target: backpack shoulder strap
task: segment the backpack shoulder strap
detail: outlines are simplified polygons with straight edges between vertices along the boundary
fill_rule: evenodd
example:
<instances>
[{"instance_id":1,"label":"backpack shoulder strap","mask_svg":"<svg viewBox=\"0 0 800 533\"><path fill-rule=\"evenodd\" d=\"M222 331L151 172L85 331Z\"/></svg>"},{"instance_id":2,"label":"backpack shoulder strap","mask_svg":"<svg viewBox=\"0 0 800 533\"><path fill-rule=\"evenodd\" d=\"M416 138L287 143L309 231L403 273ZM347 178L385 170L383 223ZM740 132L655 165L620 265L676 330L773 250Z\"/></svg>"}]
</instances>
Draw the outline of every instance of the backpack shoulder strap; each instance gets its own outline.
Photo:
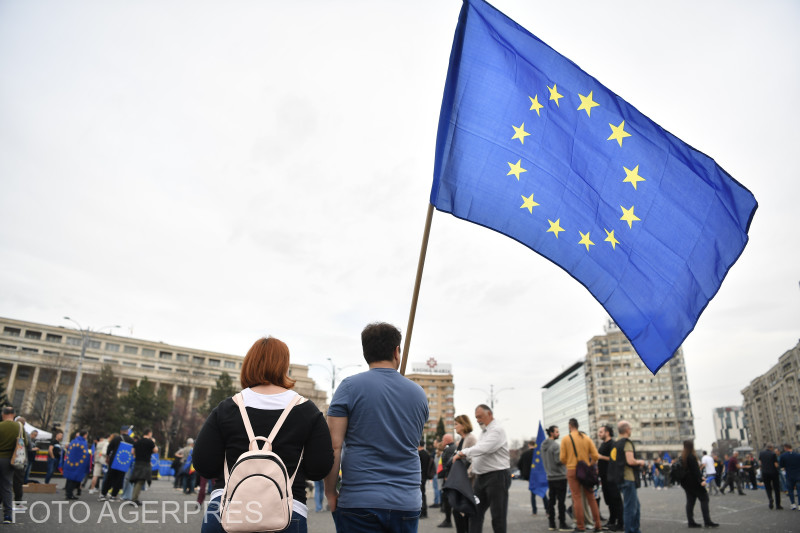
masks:
<instances>
[{"instance_id":1,"label":"backpack shoulder strap","mask_svg":"<svg viewBox=\"0 0 800 533\"><path fill-rule=\"evenodd\" d=\"M571 439L573 449L575 454L576 459L578 459L578 455L572 435L569 435L570 441Z\"/></svg>"},{"instance_id":2,"label":"backpack shoulder strap","mask_svg":"<svg viewBox=\"0 0 800 533\"><path fill-rule=\"evenodd\" d=\"M271 446L275 437L285 421L293 407L298 404L306 398L298 394L292 399L283 411L279 418L275 424L267 439Z\"/></svg>"},{"instance_id":3,"label":"backpack shoulder strap","mask_svg":"<svg viewBox=\"0 0 800 533\"><path fill-rule=\"evenodd\" d=\"M232 397L234 402L239 408L240 412L247 434L249 440L251 443L255 439L255 435L252 428L249 418L247 414L242 393L240 392Z\"/></svg>"}]
</instances>

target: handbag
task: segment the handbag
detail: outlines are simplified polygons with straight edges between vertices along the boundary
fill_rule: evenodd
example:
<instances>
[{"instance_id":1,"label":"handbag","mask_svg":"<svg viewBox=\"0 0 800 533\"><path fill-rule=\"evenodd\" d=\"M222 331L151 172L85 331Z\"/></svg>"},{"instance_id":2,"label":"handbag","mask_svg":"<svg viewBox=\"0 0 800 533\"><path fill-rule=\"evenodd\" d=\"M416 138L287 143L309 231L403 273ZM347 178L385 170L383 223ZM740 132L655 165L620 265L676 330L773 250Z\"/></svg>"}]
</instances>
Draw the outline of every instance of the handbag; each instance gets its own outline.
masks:
<instances>
[{"instance_id":1,"label":"handbag","mask_svg":"<svg viewBox=\"0 0 800 533\"><path fill-rule=\"evenodd\" d=\"M579 459L577 463L576 472L576 476L579 482L586 488L593 489L598 483L597 471L595 467L586 463L585 461ZM570 434L570 438L576 458L578 458L577 451L572 437Z\"/></svg>"},{"instance_id":2,"label":"handbag","mask_svg":"<svg viewBox=\"0 0 800 533\"><path fill-rule=\"evenodd\" d=\"M23 425L19 423L20 427L15 449L13 455L12 464L15 469L20 470L25 470L27 466L27 451L24 438Z\"/></svg>"}]
</instances>

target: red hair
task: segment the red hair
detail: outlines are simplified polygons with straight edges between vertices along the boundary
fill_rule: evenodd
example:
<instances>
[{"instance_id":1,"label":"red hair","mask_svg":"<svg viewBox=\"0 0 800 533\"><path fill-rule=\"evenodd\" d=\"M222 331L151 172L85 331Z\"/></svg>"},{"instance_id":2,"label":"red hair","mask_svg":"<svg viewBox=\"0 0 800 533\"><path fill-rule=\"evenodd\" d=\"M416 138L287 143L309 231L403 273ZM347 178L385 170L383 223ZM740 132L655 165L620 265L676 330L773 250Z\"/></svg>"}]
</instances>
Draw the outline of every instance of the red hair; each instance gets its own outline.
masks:
<instances>
[{"instance_id":1,"label":"red hair","mask_svg":"<svg viewBox=\"0 0 800 533\"><path fill-rule=\"evenodd\" d=\"M290 358L288 346L284 342L272 337L258 339L249 350L243 361L240 376L241 386L246 388L264 384L271 384L288 389L294 388L295 381L288 376Z\"/></svg>"}]
</instances>

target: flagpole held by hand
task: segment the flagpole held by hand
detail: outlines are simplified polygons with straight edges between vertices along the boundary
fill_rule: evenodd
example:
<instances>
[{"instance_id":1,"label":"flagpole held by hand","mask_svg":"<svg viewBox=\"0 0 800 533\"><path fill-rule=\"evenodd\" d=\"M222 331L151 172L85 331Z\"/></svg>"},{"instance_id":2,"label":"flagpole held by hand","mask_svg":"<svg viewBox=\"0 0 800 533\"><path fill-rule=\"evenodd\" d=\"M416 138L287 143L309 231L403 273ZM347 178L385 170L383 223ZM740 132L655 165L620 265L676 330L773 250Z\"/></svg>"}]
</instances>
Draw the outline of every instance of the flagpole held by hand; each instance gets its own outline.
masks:
<instances>
[{"instance_id":1,"label":"flagpole held by hand","mask_svg":"<svg viewBox=\"0 0 800 533\"><path fill-rule=\"evenodd\" d=\"M408 358L410 342L414 323L415 315L422 275L426 254L428 241L434 208L433 204L429 204L427 212L416 278L413 292L410 312L403 349L401 365L399 371L404 376Z\"/></svg>"}]
</instances>

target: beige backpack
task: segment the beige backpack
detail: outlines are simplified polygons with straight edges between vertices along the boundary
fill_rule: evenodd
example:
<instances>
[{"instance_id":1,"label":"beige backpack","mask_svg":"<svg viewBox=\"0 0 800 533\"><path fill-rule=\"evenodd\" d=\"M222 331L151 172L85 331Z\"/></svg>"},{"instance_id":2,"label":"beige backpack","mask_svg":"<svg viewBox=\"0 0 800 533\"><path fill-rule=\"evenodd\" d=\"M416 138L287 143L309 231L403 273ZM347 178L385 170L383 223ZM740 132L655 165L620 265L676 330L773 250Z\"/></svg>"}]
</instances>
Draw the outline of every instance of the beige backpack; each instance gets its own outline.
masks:
<instances>
[{"instance_id":1,"label":"beige backpack","mask_svg":"<svg viewBox=\"0 0 800 533\"><path fill-rule=\"evenodd\" d=\"M292 512L293 500L291 487L302 460L302 451L295 471L290 478L281 457L272 452L272 443L292 408L306 399L298 395L287 405L268 437L255 436L245 408L243 396L240 391L232 399L238 405L249 439L249 450L241 454L232 468L228 470L227 461L224 461L225 475L225 490L220 507L220 522L224 530L229 533L238 533L272 531L279 531L286 528L290 523ZM258 440L265 441L263 447L259 449Z\"/></svg>"}]
</instances>

